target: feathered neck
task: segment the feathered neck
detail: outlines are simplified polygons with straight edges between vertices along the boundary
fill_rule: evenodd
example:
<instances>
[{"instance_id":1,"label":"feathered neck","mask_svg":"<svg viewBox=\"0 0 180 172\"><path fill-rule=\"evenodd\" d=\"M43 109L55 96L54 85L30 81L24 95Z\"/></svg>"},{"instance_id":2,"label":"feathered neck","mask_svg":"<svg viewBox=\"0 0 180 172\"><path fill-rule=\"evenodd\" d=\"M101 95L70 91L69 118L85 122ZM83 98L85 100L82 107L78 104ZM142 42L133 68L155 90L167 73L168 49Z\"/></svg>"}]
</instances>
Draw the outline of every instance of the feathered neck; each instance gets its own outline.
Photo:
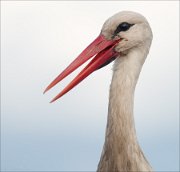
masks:
<instances>
[{"instance_id":1,"label":"feathered neck","mask_svg":"<svg viewBox=\"0 0 180 172\"><path fill-rule=\"evenodd\" d=\"M108 114L108 118L106 132L106 137L104 146L100 161L98 167L98 171L108 172L111 171L121 172L132 171L152 171L151 167L146 160L141 150L137 140L134 122L133 112L134 92L137 81L143 64L148 52L143 48L137 48L131 50L128 54L118 57L115 61L113 72L112 82L110 88L109 103Z\"/></svg>"}]
</instances>

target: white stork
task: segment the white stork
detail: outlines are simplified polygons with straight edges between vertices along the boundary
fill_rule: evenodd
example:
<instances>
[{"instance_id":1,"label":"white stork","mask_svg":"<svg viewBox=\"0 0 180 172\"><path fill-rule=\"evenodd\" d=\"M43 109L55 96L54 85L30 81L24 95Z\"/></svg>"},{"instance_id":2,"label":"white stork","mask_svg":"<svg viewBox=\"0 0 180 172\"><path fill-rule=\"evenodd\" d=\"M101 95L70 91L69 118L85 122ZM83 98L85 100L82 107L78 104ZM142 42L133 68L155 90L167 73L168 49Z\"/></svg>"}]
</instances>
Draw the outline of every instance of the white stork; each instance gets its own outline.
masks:
<instances>
[{"instance_id":1,"label":"white stork","mask_svg":"<svg viewBox=\"0 0 180 172\"><path fill-rule=\"evenodd\" d=\"M43 92L47 91L88 60L93 57L89 64L64 88L51 102L55 101L66 93L94 71L108 64L114 60L113 75L110 87L109 103L107 125L104 145L97 171L100 172L118 172L137 171L135 172L144 171L152 171L152 169L145 157L138 143L135 128L133 114L134 93L136 85L141 69L149 51L152 40L152 32L148 22L143 16L137 13L129 11L124 11L116 14L108 19L103 26L99 36L75 59Z\"/></svg>"}]
</instances>

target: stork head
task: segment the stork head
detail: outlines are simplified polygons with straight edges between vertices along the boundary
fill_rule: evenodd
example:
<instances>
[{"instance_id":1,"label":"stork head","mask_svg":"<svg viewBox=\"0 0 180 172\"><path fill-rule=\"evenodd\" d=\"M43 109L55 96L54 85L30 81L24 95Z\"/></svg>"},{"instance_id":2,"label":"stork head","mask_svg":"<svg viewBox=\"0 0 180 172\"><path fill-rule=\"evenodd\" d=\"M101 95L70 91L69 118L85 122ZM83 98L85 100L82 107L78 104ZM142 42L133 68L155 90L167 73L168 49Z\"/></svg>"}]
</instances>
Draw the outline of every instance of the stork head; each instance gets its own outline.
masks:
<instances>
[{"instance_id":1,"label":"stork head","mask_svg":"<svg viewBox=\"0 0 180 172\"><path fill-rule=\"evenodd\" d=\"M51 102L52 102L63 96L66 93L74 87L89 75L96 70L101 68L105 66L117 58L121 58L121 54L127 54L131 49L141 47L145 45L148 50L151 43L152 37L152 32L150 27L146 19L141 15L137 13L128 11L124 11L118 13L111 17L105 22L103 26L100 34L89 46L85 48L79 56L61 73L53 80L45 90L44 93L50 89L67 76L71 73L81 65L91 58L94 57L86 67L70 82L70 84L65 87Z\"/></svg>"},{"instance_id":2,"label":"stork head","mask_svg":"<svg viewBox=\"0 0 180 172\"><path fill-rule=\"evenodd\" d=\"M104 24L101 31L101 34L105 36L106 39L111 40L117 39L121 39L121 41L116 45L115 50L118 52L124 53L128 53L128 50L131 50L131 48L142 46L146 44L150 46L152 38L152 32L148 22L147 21L141 14L135 12L129 11L122 11L109 18Z\"/></svg>"}]
</instances>

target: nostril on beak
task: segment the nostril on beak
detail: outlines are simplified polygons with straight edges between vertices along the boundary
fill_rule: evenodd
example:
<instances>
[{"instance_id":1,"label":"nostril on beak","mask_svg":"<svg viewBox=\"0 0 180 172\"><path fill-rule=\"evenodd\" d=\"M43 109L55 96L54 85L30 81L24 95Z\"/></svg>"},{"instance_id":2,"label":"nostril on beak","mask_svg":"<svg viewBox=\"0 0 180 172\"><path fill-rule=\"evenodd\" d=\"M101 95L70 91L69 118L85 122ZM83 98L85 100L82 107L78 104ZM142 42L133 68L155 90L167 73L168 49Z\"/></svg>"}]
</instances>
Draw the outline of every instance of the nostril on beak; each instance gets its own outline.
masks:
<instances>
[{"instance_id":1,"label":"nostril on beak","mask_svg":"<svg viewBox=\"0 0 180 172\"><path fill-rule=\"evenodd\" d=\"M121 36L116 34L113 34L111 38L115 40L121 39Z\"/></svg>"}]
</instances>

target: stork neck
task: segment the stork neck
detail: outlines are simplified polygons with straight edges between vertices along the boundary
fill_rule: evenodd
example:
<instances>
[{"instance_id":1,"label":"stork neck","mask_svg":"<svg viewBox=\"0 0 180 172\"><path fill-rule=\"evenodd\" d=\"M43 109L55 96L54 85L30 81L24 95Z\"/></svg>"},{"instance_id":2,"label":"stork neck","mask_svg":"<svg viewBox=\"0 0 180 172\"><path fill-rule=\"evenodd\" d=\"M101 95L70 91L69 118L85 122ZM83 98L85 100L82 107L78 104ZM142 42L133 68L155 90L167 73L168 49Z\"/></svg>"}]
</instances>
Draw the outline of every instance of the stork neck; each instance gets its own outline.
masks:
<instances>
[{"instance_id":1,"label":"stork neck","mask_svg":"<svg viewBox=\"0 0 180 172\"><path fill-rule=\"evenodd\" d=\"M133 113L134 90L144 61L147 54L145 51L141 51L140 49L133 51L133 50L126 55L116 58L115 62L113 70L114 70L113 74L112 81L110 88L109 104L108 115L108 119L106 131L106 137L104 147L101 158L98 168L98 172L105 168L109 171L130 171L134 170L139 171L151 171L151 168L145 158L139 146L136 136Z\"/></svg>"},{"instance_id":2,"label":"stork neck","mask_svg":"<svg viewBox=\"0 0 180 172\"><path fill-rule=\"evenodd\" d=\"M133 52L133 51L125 55L117 58L115 62L113 70L114 70L113 74L112 81L110 88L109 104L108 115L108 120L107 135L114 135L116 139L120 144L126 146L130 146L127 144L132 144L134 147L137 143L135 128L134 121L133 112L134 92L135 88L141 69L144 62L144 53L143 55L141 51L137 51Z\"/></svg>"}]
</instances>

